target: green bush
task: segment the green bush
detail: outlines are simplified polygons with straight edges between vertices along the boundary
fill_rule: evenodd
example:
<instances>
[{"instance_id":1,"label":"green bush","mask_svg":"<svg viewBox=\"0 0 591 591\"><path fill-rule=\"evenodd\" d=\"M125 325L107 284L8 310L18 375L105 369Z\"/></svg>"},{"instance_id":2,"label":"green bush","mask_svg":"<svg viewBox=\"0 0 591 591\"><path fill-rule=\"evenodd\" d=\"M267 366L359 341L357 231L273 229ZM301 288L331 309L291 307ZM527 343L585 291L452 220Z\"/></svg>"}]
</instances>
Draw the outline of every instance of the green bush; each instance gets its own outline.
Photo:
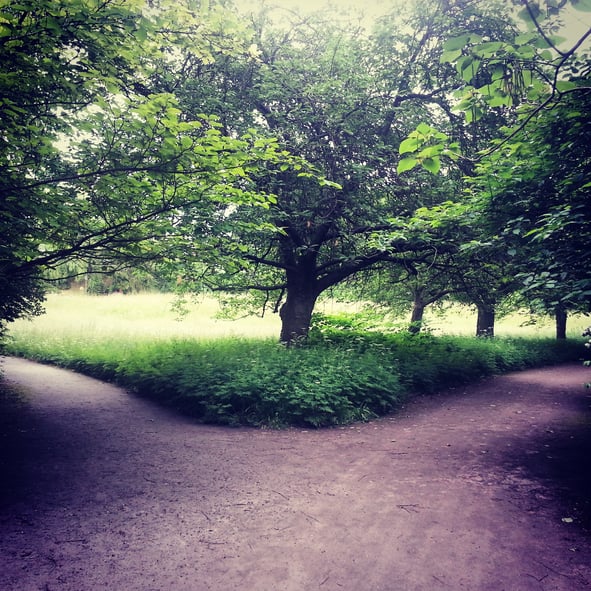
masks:
<instances>
[{"instance_id":1,"label":"green bush","mask_svg":"<svg viewBox=\"0 0 591 591\"><path fill-rule=\"evenodd\" d=\"M364 420L390 412L407 396L413 393L428 393L480 379L491 374L566 361L580 360L585 353L583 342L546 339L482 339L466 337L436 337L430 334L384 333L359 329L351 324L345 329L341 318L336 330L325 317L321 325L316 325L307 344L288 349L269 339L164 340L154 341L147 338L117 339L112 337L76 338L50 334L45 339L13 340L7 343L5 352L67 367L104 379L116 382L133 391L209 423L280 427L291 425L320 427Z\"/></svg>"},{"instance_id":2,"label":"green bush","mask_svg":"<svg viewBox=\"0 0 591 591\"><path fill-rule=\"evenodd\" d=\"M473 381L495 374L570 361L580 361L585 353L580 340L566 340L526 338L485 338L450 336L435 336L429 333L412 334L407 331L388 333L336 329L324 318L322 326L316 325L311 334L311 341L318 345L322 343L329 346L347 346L360 351L381 349L396 361L400 381L405 391L427 393Z\"/></svg>"},{"instance_id":3,"label":"green bush","mask_svg":"<svg viewBox=\"0 0 591 591\"><path fill-rule=\"evenodd\" d=\"M280 426L291 425L304 425L317 426L341 424L376 416L394 408L400 396L400 389L395 371L374 370L379 361L372 354L352 355L339 350L320 347L301 347L286 349L274 342L262 341L216 341L206 346L188 341L172 345L175 355L166 355L153 359L150 373L135 371L131 377L131 382L139 391L159 399L167 399L169 403L206 421L215 423Z\"/></svg>"}]
</instances>

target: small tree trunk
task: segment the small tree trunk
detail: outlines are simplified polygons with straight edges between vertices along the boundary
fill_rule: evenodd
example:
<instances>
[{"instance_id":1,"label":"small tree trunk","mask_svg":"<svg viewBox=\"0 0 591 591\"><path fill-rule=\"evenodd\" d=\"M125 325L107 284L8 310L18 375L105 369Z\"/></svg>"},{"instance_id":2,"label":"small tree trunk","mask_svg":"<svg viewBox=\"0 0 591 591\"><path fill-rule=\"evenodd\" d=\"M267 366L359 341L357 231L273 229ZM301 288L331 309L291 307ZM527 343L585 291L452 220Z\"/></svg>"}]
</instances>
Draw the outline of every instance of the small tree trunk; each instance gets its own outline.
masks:
<instances>
[{"instance_id":1,"label":"small tree trunk","mask_svg":"<svg viewBox=\"0 0 591 591\"><path fill-rule=\"evenodd\" d=\"M280 316L282 321L280 337L280 341L288 346L306 338L310 329L311 319L318 294L299 291L288 290L286 301L281 307L280 312Z\"/></svg>"},{"instance_id":2,"label":"small tree trunk","mask_svg":"<svg viewBox=\"0 0 591 591\"><path fill-rule=\"evenodd\" d=\"M413 334L416 334L420 332L424 315L425 305L421 299L415 298L411 315L408 331Z\"/></svg>"},{"instance_id":3,"label":"small tree trunk","mask_svg":"<svg viewBox=\"0 0 591 591\"><path fill-rule=\"evenodd\" d=\"M478 311L477 318L476 337L494 337L495 312L494 305L478 305L477 310Z\"/></svg>"},{"instance_id":4,"label":"small tree trunk","mask_svg":"<svg viewBox=\"0 0 591 591\"><path fill-rule=\"evenodd\" d=\"M556 333L556 339L566 339L567 317L567 312L561 307L557 307L555 311Z\"/></svg>"}]
</instances>

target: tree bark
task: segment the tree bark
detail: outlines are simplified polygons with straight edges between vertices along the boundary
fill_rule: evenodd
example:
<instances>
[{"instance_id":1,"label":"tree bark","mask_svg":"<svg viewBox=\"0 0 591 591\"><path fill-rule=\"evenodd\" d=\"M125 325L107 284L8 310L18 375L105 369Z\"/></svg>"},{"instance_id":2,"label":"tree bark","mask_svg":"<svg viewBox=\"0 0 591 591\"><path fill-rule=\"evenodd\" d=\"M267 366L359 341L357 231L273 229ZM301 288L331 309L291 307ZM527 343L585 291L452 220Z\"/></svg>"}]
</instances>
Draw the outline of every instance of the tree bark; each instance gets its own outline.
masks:
<instances>
[{"instance_id":1,"label":"tree bark","mask_svg":"<svg viewBox=\"0 0 591 591\"><path fill-rule=\"evenodd\" d=\"M292 345L307 338L310 329L311 319L314 308L318 295L317 293L299 289L288 289L285 303L281 306L280 315L282 323L281 326L280 341L288 346Z\"/></svg>"},{"instance_id":2,"label":"tree bark","mask_svg":"<svg viewBox=\"0 0 591 591\"><path fill-rule=\"evenodd\" d=\"M487 337L491 338L494 337L495 311L494 305L477 305L477 318L476 337Z\"/></svg>"},{"instance_id":3,"label":"tree bark","mask_svg":"<svg viewBox=\"0 0 591 591\"><path fill-rule=\"evenodd\" d=\"M556 333L556 338L561 340L566 339L567 317L567 311L560 307L557 307L555 311Z\"/></svg>"},{"instance_id":4,"label":"tree bark","mask_svg":"<svg viewBox=\"0 0 591 591\"><path fill-rule=\"evenodd\" d=\"M419 298L415 298L411 315L410 324L408 328L408 331L413 334L419 333L422 327L423 315L424 317L425 303Z\"/></svg>"}]
</instances>

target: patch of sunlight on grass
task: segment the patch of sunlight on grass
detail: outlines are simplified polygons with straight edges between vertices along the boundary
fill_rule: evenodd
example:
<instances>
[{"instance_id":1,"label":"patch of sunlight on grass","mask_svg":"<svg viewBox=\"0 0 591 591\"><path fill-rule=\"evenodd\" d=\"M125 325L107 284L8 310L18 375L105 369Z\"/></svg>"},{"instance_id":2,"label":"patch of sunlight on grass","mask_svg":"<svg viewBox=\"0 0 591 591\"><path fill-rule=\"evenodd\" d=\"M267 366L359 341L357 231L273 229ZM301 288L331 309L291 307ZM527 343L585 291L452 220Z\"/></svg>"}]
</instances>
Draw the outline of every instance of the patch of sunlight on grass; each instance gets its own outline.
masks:
<instances>
[{"instance_id":1,"label":"patch of sunlight on grass","mask_svg":"<svg viewBox=\"0 0 591 591\"><path fill-rule=\"evenodd\" d=\"M41 338L45 335L64 336L79 340L96 340L105 337L125 338L144 337L151 339L192 338L205 339L231 337L264 338L278 338L280 331L280 319L278 314L267 313L263 318L259 316L249 316L234 320L216 318L220 304L213 298L202 298L196 301L187 301L187 313L181 318L174 309L175 296L171 294L153 293L132 294L90 295L70 291L47 295L46 314L31 320L18 320L11 325L10 332L16 339L30 339ZM469 336L475 333L476 313L467 307L455 305L440 313L427 309L424 325L435 334ZM495 328L496 336L529 337L555 337L554 322L552 318L538 318L536 324L527 324L529 315L515 313L498 319ZM365 303L339 303L332 300L321 300L316 310L329 314L343 311L361 312ZM582 332L591 322L588 316L579 315L568 318L568 336L579 338ZM401 318L401 327L405 326L406 318Z\"/></svg>"},{"instance_id":2,"label":"patch of sunlight on grass","mask_svg":"<svg viewBox=\"0 0 591 591\"><path fill-rule=\"evenodd\" d=\"M553 318L545 316L535 317L535 323L531 322L532 318L526 312L515 312L499 318L495 321L495 335L508 337L539 338L555 338L555 322ZM436 334L467 336L474 335L476 330L477 313L469 308L460 306L450 306L441 314L432 314L426 313L425 320L426 326ZM580 337L582 332L591 322L590 317L580 314L569 317L567 323L567 337Z\"/></svg>"},{"instance_id":3,"label":"patch of sunlight on grass","mask_svg":"<svg viewBox=\"0 0 591 591\"><path fill-rule=\"evenodd\" d=\"M186 304L187 313L181 318L173 308L175 298L172 294L149 293L129 295L117 294L96 296L69 292L48 295L45 305L46 314L30 320L18 320L11 325L10 334L17 338L31 338L43 334L68 334L95 339L103 336L146 337L157 339L186 338L196 338L207 339L234 336L260 338L279 335L280 322L278 315L267 314L264 318L251 316L235 320L217 319L218 305L216 300L208 298Z\"/></svg>"}]
</instances>

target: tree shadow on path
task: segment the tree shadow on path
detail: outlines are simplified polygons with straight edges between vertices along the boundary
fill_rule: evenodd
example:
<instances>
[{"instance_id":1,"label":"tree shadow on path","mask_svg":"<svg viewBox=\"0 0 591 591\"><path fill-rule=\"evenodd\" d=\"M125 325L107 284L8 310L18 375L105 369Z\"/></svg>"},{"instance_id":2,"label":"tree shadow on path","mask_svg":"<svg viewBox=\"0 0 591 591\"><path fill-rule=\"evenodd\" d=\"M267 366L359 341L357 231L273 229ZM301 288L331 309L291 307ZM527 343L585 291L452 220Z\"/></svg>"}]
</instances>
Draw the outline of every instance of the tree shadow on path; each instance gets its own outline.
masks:
<instances>
[{"instance_id":1,"label":"tree shadow on path","mask_svg":"<svg viewBox=\"0 0 591 591\"><path fill-rule=\"evenodd\" d=\"M569 397L563 402L574 410L573 419L545 425L542 432L526 440L519 438L511 447L512 451L500 460L504 470L518 472L527 478L539 482L552 497L565 523L573 523L583 528L587 534L591 534L591 396L588 391L584 396Z\"/></svg>"}]
</instances>

